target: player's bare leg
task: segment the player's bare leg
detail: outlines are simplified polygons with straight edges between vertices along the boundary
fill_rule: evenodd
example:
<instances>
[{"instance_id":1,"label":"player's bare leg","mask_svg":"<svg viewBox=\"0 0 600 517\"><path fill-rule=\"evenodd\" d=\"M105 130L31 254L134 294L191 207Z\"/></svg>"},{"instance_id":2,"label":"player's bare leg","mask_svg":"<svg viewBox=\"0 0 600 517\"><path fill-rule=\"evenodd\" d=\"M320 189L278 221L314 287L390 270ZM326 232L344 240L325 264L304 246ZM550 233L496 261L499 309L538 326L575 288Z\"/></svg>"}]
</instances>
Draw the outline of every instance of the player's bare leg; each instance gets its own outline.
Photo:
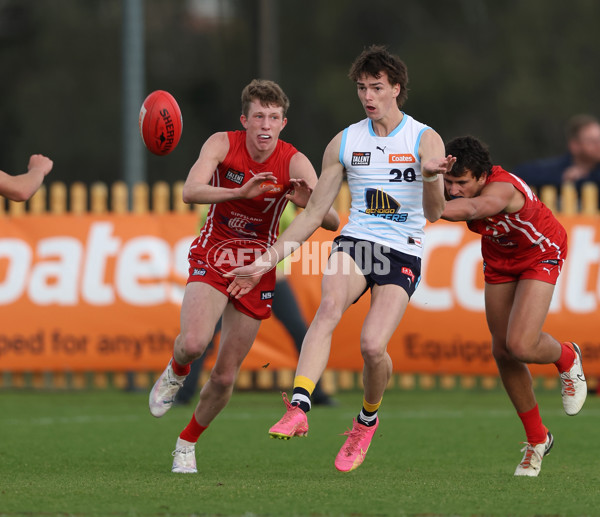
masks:
<instances>
[{"instance_id":1,"label":"player's bare leg","mask_svg":"<svg viewBox=\"0 0 600 517\"><path fill-rule=\"evenodd\" d=\"M543 457L550 452L554 441L552 435L543 424L533 389L531 375L526 362L545 364L556 362L561 356L562 345L549 335L541 331L551 301L554 285L532 280L523 281L501 284L486 284L485 292L487 321L492 335L493 354L504 386L523 424L528 439L523 449L524 455L522 460L515 470L515 476L537 476L540 471Z\"/></svg>"},{"instance_id":2,"label":"player's bare leg","mask_svg":"<svg viewBox=\"0 0 600 517\"><path fill-rule=\"evenodd\" d=\"M367 285L364 276L348 253L336 252L330 258L322 280L322 298L316 314L306 334L300 354L296 374L310 378L314 382L318 381L324 370L329 358L332 335L343 314L364 291Z\"/></svg>"},{"instance_id":3,"label":"player's bare leg","mask_svg":"<svg viewBox=\"0 0 600 517\"><path fill-rule=\"evenodd\" d=\"M371 306L364 322L361 334L361 353L364 361L363 374L364 394L363 405L359 414L353 422L352 429L345 433L348 437L342 446L336 458L335 463L336 468L343 472L349 472L359 467L364 460L372 439L379 424L378 411L383 395L392 373L392 362L387 351L388 342L401 320L407 306L409 299L408 295L402 287L395 285L376 286L372 288Z\"/></svg>"},{"instance_id":4,"label":"player's bare leg","mask_svg":"<svg viewBox=\"0 0 600 517\"><path fill-rule=\"evenodd\" d=\"M368 403L377 403L382 397L392 373L392 363L387 351L387 345L398 326L403 316L409 301L408 295L402 287L390 284L381 286L377 285L372 288L372 295L371 306L364 322L361 333L361 352L364 362L363 372L364 396Z\"/></svg>"},{"instance_id":5,"label":"player's bare leg","mask_svg":"<svg viewBox=\"0 0 600 517\"><path fill-rule=\"evenodd\" d=\"M239 369L244 359L252 346L261 322L239 312L229 303L223 314L221 337L216 362L211 372L209 379L200 392L200 399L189 423L179 436L173 454L173 463L172 472L181 473L196 473L195 444L199 437L230 400Z\"/></svg>"},{"instance_id":6,"label":"player's bare leg","mask_svg":"<svg viewBox=\"0 0 600 517\"><path fill-rule=\"evenodd\" d=\"M227 297L206 283L191 282L186 287L180 315L181 325L181 330L174 343L173 357L154 385L149 396L149 405L151 413L156 417L161 417L171 408L176 395L189 371L189 364L195 359L200 357L210 342L217 322L227 302Z\"/></svg>"},{"instance_id":7,"label":"player's bare leg","mask_svg":"<svg viewBox=\"0 0 600 517\"><path fill-rule=\"evenodd\" d=\"M217 358L208 380L200 392L200 398L195 411L196 419L200 425L208 426L212 421L229 402L241 364L250 350L258 332L261 321L250 317L236 310L230 303L223 313L222 327Z\"/></svg>"},{"instance_id":8,"label":"player's bare leg","mask_svg":"<svg viewBox=\"0 0 600 517\"><path fill-rule=\"evenodd\" d=\"M287 395L283 394L286 412L282 418L269 429L270 437L288 439L295 436L305 436L309 430L306 415L311 406L310 397L327 364L330 352L332 334L346 309L359 297L366 287L366 280L350 256L343 252L336 252L330 257L327 270L322 279L322 299L316 314L305 336L301 350L294 383L294 392L291 404L287 399Z\"/></svg>"}]
</instances>

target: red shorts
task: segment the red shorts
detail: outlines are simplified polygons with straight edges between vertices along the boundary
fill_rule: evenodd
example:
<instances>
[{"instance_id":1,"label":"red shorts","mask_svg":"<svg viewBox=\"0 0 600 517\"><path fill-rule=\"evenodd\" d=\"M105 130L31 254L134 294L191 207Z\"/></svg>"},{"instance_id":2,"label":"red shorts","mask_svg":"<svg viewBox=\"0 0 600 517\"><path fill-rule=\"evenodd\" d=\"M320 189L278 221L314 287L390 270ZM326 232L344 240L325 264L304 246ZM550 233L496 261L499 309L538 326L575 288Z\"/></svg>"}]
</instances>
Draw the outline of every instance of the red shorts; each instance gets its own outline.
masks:
<instances>
[{"instance_id":1,"label":"red shorts","mask_svg":"<svg viewBox=\"0 0 600 517\"><path fill-rule=\"evenodd\" d=\"M550 247L543 251L536 247L527 252L511 255L503 253L494 253L490 250L482 249L482 253L484 257L484 272L485 282L491 284L507 283L525 279L534 279L555 285L567 255L567 245L566 240L558 247Z\"/></svg>"},{"instance_id":2,"label":"red shorts","mask_svg":"<svg viewBox=\"0 0 600 517\"><path fill-rule=\"evenodd\" d=\"M230 298L230 301L238 311L255 319L262 320L270 317L274 294L276 275L275 269L264 274L257 285L249 292L240 299ZM202 248L194 247L193 251L191 250L188 258L189 268L189 274L187 282L202 282L210 285L224 294L229 297L227 290L233 279L224 277L223 273L212 267L206 262Z\"/></svg>"}]
</instances>

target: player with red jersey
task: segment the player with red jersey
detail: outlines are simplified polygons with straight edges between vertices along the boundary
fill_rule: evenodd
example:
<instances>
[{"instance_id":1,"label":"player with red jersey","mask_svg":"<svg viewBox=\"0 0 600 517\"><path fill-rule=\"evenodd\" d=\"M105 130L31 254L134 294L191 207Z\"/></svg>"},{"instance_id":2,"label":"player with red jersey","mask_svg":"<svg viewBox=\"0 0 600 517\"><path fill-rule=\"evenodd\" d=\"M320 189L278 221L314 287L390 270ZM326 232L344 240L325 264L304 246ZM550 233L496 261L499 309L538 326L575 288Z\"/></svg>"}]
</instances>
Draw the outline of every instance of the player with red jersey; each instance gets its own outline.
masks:
<instances>
[{"instance_id":1,"label":"player with red jersey","mask_svg":"<svg viewBox=\"0 0 600 517\"><path fill-rule=\"evenodd\" d=\"M231 280L224 278L223 274L237 267L251 262L277 240L279 220L288 200L286 196L292 188L289 171L291 158L299 151L291 144L278 140L273 153L262 163L254 161L246 147L246 132L242 131L227 132L229 151L223 162L218 165L213 175L212 185L230 189L245 185L261 174L267 174L266 179L260 181L258 195L249 199L238 199L212 204L208 212L205 224L190 248L190 281L200 281L210 284L228 297L227 288ZM235 307L249 316L261 319L269 318L275 281L275 269L261 278L261 283L250 295L248 300L231 300Z\"/></svg>"},{"instance_id":2,"label":"player with red jersey","mask_svg":"<svg viewBox=\"0 0 600 517\"><path fill-rule=\"evenodd\" d=\"M198 159L191 169L183 189L184 203L211 204L205 225L189 249L189 275L181 310L181 330L175 341L172 359L151 390L149 398L150 411L156 417L161 417L171 408L176 394L190 370L190 363L202 355L212 338L218 319L223 319L217 359L208 380L200 392L200 399L189 423L179 435L173 455L172 473L196 473L195 444L201 434L229 401L240 366L254 342L261 320L270 316L275 280L275 269L266 273L247 300L231 299L226 289L233 279L222 277L230 270L251 262L276 240L280 217L288 200L304 208L317 179L316 173L308 159L291 145L278 139L287 122L288 97L275 82L255 79L242 91L242 114L240 118L244 131L214 133L204 144ZM337 213L331 209L323 220L322 226L335 231L340 223Z\"/></svg>"},{"instance_id":3,"label":"player with red jersey","mask_svg":"<svg viewBox=\"0 0 600 517\"><path fill-rule=\"evenodd\" d=\"M559 341L541 330L549 309L555 285L567 253L567 238L565 230L552 213L535 195L521 179L497 166L493 166L487 148L476 138L468 136L454 139L446 145L446 153L456 158L456 162L445 176L445 189L449 198L441 218L452 221L466 221L471 230L482 235L482 253L484 264L486 317L492 337L492 351L504 386L523 424L527 438L522 461L516 468L515 476L537 476L541 468L542 459L552 449L554 438L542 422L535 396L527 363L546 364L555 363L561 378L563 408L568 415L575 415L581 410L588 392L581 364L581 351L575 343Z\"/></svg>"}]
</instances>

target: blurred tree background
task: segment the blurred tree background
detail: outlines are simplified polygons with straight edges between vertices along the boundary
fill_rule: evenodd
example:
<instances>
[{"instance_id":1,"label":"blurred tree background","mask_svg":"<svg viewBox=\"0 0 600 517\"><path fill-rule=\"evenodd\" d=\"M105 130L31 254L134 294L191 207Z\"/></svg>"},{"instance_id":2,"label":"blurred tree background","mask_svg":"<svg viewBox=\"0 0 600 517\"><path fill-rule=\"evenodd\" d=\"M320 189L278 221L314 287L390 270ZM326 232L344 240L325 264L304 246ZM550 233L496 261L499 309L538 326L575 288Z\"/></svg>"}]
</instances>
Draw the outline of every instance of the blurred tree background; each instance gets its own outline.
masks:
<instances>
[{"instance_id":1,"label":"blurred tree background","mask_svg":"<svg viewBox=\"0 0 600 517\"><path fill-rule=\"evenodd\" d=\"M600 47L596 30L600 19L600 3L596 0L406 0L402 1L312 0L144 0L145 93L158 89L170 91L178 100L184 116L184 132L178 148L169 156L159 158L146 152L147 182L184 180L205 139L215 131L240 128L240 91L249 81L267 71L290 95L289 123L282 136L307 154L319 171L322 153L329 140L341 129L365 116L347 74L351 62L366 45L383 43L407 63L411 84L405 111L436 129L445 140L469 132L489 143L495 161L509 168L521 161L561 153L564 149L563 125L572 114L586 112L599 116ZM0 168L13 174L24 172L30 153L45 153L56 162L50 181L112 182L123 178L123 88L122 84L123 0L0 0ZM264 53L269 55L270 67L264 68ZM127 122L137 127L137 117Z\"/></svg>"}]
</instances>

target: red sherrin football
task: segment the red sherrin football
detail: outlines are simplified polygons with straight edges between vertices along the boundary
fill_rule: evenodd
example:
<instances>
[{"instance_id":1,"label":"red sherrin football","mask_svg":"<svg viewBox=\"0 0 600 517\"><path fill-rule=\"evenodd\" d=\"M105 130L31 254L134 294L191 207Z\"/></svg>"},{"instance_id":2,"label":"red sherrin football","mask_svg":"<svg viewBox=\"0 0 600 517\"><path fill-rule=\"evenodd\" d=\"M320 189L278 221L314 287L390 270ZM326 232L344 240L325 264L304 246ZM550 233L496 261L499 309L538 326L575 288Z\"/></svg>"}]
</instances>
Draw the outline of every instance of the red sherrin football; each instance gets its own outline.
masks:
<instances>
[{"instance_id":1,"label":"red sherrin football","mask_svg":"<svg viewBox=\"0 0 600 517\"><path fill-rule=\"evenodd\" d=\"M162 156L168 154L174 150L180 140L183 125L181 111L174 97L168 92L161 90L156 90L148 95L144 101L141 108L139 118L139 128L145 146L154 154Z\"/></svg>"}]
</instances>

